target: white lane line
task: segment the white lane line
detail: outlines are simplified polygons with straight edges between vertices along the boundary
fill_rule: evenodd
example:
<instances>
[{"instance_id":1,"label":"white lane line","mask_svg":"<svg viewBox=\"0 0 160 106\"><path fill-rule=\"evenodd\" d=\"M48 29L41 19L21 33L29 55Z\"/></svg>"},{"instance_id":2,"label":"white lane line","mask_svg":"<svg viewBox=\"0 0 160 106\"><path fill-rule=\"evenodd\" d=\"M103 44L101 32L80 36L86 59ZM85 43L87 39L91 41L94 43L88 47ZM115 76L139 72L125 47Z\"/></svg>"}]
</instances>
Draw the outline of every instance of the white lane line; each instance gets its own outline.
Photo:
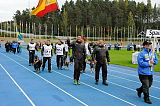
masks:
<instances>
[{"instance_id":1,"label":"white lane line","mask_svg":"<svg viewBox=\"0 0 160 106\"><path fill-rule=\"evenodd\" d=\"M132 80L125 78L114 75L108 74L110 76L114 77L125 80L131 82L141 84L140 82L133 80ZM155 86L150 87L152 88L159 89L160 91L160 88ZM88 67L85 68L88 69ZM101 71L100 73L102 73Z\"/></svg>"},{"instance_id":2,"label":"white lane line","mask_svg":"<svg viewBox=\"0 0 160 106\"><path fill-rule=\"evenodd\" d=\"M140 83L139 84L141 83L135 81L124 78L113 75L109 75L115 77L125 80L126 80L130 82ZM130 90L135 91L135 90L122 85L120 85L116 83L111 82L112 84L125 88ZM154 96L150 96L156 99L159 99L160 101L160 98ZM160 89L159 87L153 86L152 87L152 88L159 89ZM28 61L28 60L22 57L18 56L16 57L19 57ZM85 74L88 76L91 76L87 74Z\"/></svg>"},{"instance_id":3,"label":"white lane line","mask_svg":"<svg viewBox=\"0 0 160 106\"><path fill-rule=\"evenodd\" d=\"M112 81L107 81L109 82L120 87L133 91L135 91L135 92L137 91L133 89L119 84L111 82ZM150 95L150 97L160 100L160 98L155 96ZM85 76L86 74L86 76L94 78L94 76L90 75L84 73ZM101 80L101 79L100 78L100 80Z\"/></svg>"},{"instance_id":4,"label":"white lane line","mask_svg":"<svg viewBox=\"0 0 160 106\"><path fill-rule=\"evenodd\" d=\"M63 92L67 95L74 99L80 103L86 106L88 106L88 105L77 98L71 94L67 92L61 88L54 84L48 80L39 75L35 73L31 70L26 67L13 59L2 53L1 54L3 55L16 63L20 66L24 68L32 73L40 78L46 82L50 84L56 88Z\"/></svg>"},{"instance_id":5,"label":"white lane line","mask_svg":"<svg viewBox=\"0 0 160 106\"><path fill-rule=\"evenodd\" d=\"M135 72L137 71L126 69L120 68L118 67L110 66L110 68L114 68L115 70L115 68L125 71L131 72ZM153 76L160 78L160 76L156 75Z\"/></svg>"},{"instance_id":6,"label":"white lane line","mask_svg":"<svg viewBox=\"0 0 160 106\"><path fill-rule=\"evenodd\" d=\"M98 91L108 95L119 100L131 105L136 106L136 105L122 99L115 96L104 91L92 86L82 82L80 83L85 84L83 85L87 86ZM39 75L35 73L29 69L17 62L13 59L12 59L9 57L1 53L1 54L5 56L11 60L15 62L26 69L27 70L33 73L47 82L51 84L52 84L52 83ZM72 79L72 78L63 74L59 73L59 74L71 79ZM53 72L55 72L54 70ZM56 73L58 73L57 71Z\"/></svg>"},{"instance_id":7,"label":"white lane line","mask_svg":"<svg viewBox=\"0 0 160 106\"><path fill-rule=\"evenodd\" d=\"M111 82L110 80L109 82L117 86L119 86L126 89L133 91L137 91L133 89L119 84ZM150 95L151 97L156 99L160 100L160 98L155 96ZM93 76L86 74L84 74L90 77L91 77L95 78ZM28 61L28 60L22 57L18 56L16 56L22 58ZM155 88L156 88L156 87L155 86Z\"/></svg>"},{"instance_id":8,"label":"white lane line","mask_svg":"<svg viewBox=\"0 0 160 106\"><path fill-rule=\"evenodd\" d=\"M123 72L121 72L109 69L111 70L111 71L122 74L132 76L138 78L138 75L134 75ZM156 80L153 81L158 82L160 82L160 81Z\"/></svg>"},{"instance_id":9,"label":"white lane line","mask_svg":"<svg viewBox=\"0 0 160 106\"><path fill-rule=\"evenodd\" d=\"M136 75L129 74L124 72L114 71L116 70L108 69L110 70L114 72L115 72L126 75L132 76L138 78L138 76ZM153 86L152 85L153 88L160 89L159 87ZM28 61L28 60L20 56L17 57L19 57ZM153 81L158 82L160 82L160 81L154 79ZM155 75L154 74L154 76L155 76Z\"/></svg>"},{"instance_id":10,"label":"white lane line","mask_svg":"<svg viewBox=\"0 0 160 106\"><path fill-rule=\"evenodd\" d=\"M84 85L96 90L103 93L108 95L114 98L124 102L131 105L136 106L136 105L132 103L127 101L115 96L104 91L92 86L81 81L82 85L83 83ZM63 74L54 70L53 72L54 72L58 74L63 76L72 80L72 79L74 79L69 76Z\"/></svg>"},{"instance_id":11,"label":"white lane line","mask_svg":"<svg viewBox=\"0 0 160 106\"><path fill-rule=\"evenodd\" d=\"M3 66L0 64L0 65L2 68L10 78L15 84L23 94L31 104L32 106L36 106L33 102L23 90L14 79Z\"/></svg>"}]
</instances>

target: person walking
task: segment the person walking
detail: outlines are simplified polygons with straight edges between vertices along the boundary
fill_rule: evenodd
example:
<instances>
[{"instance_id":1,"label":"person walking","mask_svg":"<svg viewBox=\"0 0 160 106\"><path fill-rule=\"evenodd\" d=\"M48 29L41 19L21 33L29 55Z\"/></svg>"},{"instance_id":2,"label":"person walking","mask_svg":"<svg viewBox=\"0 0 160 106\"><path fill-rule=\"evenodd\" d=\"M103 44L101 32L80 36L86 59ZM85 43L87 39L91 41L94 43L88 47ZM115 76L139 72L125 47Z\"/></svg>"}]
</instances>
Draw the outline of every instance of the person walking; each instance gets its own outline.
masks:
<instances>
[{"instance_id":1,"label":"person walking","mask_svg":"<svg viewBox=\"0 0 160 106\"><path fill-rule=\"evenodd\" d=\"M82 37L80 36L78 36L76 41L73 41L70 45L72 48L73 53L74 65L74 84L76 85L80 85L79 79L80 75L80 71L81 71L83 67L82 68L84 56L86 59L86 53L85 46L82 40Z\"/></svg>"},{"instance_id":2,"label":"person walking","mask_svg":"<svg viewBox=\"0 0 160 106\"><path fill-rule=\"evenodd\" d=\"M44 72L45 66L45 64L48 60L48 72L51 73L51 60L53 55L52 50L52 46L50 42L51 41L46 41L45 45L43 45L42 49L41 54L43 58L42 72L43 70Z\"/></svg>"},{"instance_id":3,"label":"person walking","mask_svg":"<svg viewBox=\"0 0 160 106\"><path fill-rule=\"evenodd\" d=\"M101 40L99 41L99 45L95 48L93 52L92 57L93 60L96 65L95 72L95 80L96 80L95 84L98 85L99 77L100 68L102 67L102 80L103 80L102 84L107 85L109 84L106 82L107 78L107 71L106 58L109 66L110 62L110 60L109 53L107 47L104 46L104 42L105 41Z\"/></svg>"},{"instance_id":4,"label":"person walking","mask_svg":"<svg viewBox=\"0 0 160 106\"><path fill-rule=\"evenodd\" d=\"M145 94L144 95L144 102L149 103L147 104L152 104L151 100L149 98L149 89L152 85L153 81L153 75L154 65L157 65L158 63L158 58L155 52L153 55L154 55L153 58L154 57L152 61L152 54L151 45L153 43L147 42L149 41L144 41L143 44L144 49L139 53L138 58L138 71L139 79L142 85L141 87L136 89L137 91L138 98L139 97L141 97L141 93Z\"/></svg>"},{"instance_id":5,"label":"person walking","mask_svg":"<svg viewBox=\"0 0 160 106\"><path fill-rule=\"evenodd\" d=\"M32 38L29 44L28 43L27 49L29 52L29 66L33 65L34 61L34 59L35 51L39 51L38 50L36 46L36 42L35 44Z\"/></svg>"}]
</instances>

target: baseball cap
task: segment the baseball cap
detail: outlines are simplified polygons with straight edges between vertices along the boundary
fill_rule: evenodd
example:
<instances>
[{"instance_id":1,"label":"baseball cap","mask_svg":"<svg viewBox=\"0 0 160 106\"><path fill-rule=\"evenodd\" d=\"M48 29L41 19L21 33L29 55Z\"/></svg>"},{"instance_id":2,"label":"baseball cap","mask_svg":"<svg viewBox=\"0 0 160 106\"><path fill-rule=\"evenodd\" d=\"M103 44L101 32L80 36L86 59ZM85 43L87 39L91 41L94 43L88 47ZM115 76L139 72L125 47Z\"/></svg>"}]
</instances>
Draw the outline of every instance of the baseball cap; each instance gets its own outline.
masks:
<instances>
[{"instance_id":1,"label":"baseball cap","mask_svg":"<svg viewBox=\"0 0 160 106\"><path fill-rule=\"evenodd\" d=\"M151 45L152 43L148 41L144 41L143 44L143 46L147 45Z\"/></svg>"}]
</instances>

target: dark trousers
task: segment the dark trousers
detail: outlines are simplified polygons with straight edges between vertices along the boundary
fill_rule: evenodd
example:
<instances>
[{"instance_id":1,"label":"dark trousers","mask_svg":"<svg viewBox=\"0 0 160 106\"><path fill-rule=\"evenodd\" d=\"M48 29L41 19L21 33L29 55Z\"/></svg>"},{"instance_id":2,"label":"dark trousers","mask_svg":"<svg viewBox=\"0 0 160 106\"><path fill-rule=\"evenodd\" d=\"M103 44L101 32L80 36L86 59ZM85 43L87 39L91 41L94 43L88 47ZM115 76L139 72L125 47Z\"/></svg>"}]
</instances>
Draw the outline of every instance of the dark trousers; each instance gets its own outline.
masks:
<instances>
[{"instance_id":1,"label":"dark trousers","mask_svg":"<svg viewBox=\"0 0 160 106\"><path fill-rule=\"evenodd\" d=\"M64 61L65 62L66 58L67 60L68 53L69 52L65 52Z\"/></svg>"},{"instance_id":2,"label":"dark trousers","mask_svg":"<svg viewBox=\"0 0 160 106\"><path fill-rule=\"evenodd\" d=\"M63 55L57 55L57 61L56 59L57 63L57 67L59 68L62 68L64 60L63 62Z\"/></svg>"},{"instance_id":3,"label":"dark trousers","mask_svg":"<svg viewBox=\"0 0 160 106\"><path fill-rule=\"evenodd\" d=\"M83 63L82 70L85 71L86 67L86 62L84 58Z\"/></svg>"},{"instance_id":4,"label":"dark trousers","mask_svg":"<svg viewBox=\"0 0 160 106\"><path fill-rule=\"evenodd\" d=\"M6 47L6 52L9 52L9 47Z\"/></svg>"},{"instance_id":5,"label":"dark trousers","mask_svg":"<svg viewBox=\"0 0 160 106\"><path fill-rule=\"evenodd\" d=\"M143 85L139 88L138 89L139 92L143 92L144 96L144 99L149 98L149 88L151 87L153 80L153 76L151 75L139 75L139 78L142 84Z\"/></svg>"},{"instance_id":6,"label":"dark trousers","mask_svg":"<svg viewBox=\"0 0 160 106\"><path fill-rule=\"evenodd\" d=\"M43 63L42 68L44 69L45 68L45 64L48 59L48 70L51 70L51 57L43 57Z\"/></svg>"},{"instance_id":7,"label":"dark trousers","mask_svg":"<svg viewBox=\"0 0 160 106\"><path fill-rule=\"evenodd\" d=\"M98 81L99 79L99 75L100 69L102 66L102 75L103 81L107 80L107 65L106 64L102 64L98 63L96 64L95 75L95 80Z\"/></svg>"},{"instance_id":8,"label":"dark trousers","mask_svg":"<svg viewBox=\"0 0 160 106\"><path fill-rule=\"evenodd\" d=\"M16 48L12 48L14 55L16 52Z\"/></svg>"},{"instance_id":9,"label":"dark trousers","mask_svg":"<svg viewBox=\"0 0 160 106\"><path fill-rule=\"evenodd\" d=\"M20 47L17 47L17 53L20 53Z\"/></svg>"},{"instance_id":10,"label":"dark trousers","mask_svg":"<svg viewBox=\"0 0 160 106\"><path fill-rule=\"evenodd\" d=\"M33 64L34 63L34 59L35 51L33 50L31 51L29 51L29 64Z\"/></svg>"},{"instance_id":11,"label":"dark trousers","mask_svg":"<svg viewBox=\"0 0 160 106\"><path fill-rule=\"evenodd\" d=\"M83 61L82 60L78 60L74 59L74 80L79 80L80 74L81 69L82 71L82 67Z\"/></svg>"}]
</instances>

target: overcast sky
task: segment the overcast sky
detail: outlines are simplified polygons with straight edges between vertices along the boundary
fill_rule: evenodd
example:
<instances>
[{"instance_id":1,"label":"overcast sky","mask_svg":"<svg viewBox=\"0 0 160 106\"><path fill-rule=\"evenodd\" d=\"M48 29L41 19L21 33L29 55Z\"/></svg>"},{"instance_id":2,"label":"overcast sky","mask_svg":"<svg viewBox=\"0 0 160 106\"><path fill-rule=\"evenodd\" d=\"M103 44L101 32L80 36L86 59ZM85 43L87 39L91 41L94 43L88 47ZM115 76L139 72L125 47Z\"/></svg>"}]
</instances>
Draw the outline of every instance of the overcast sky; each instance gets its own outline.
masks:
<instances>
[{"instance_id":1,"label":"overcast sky","mask_svg":"<svg viewBox=\"0 0 160 106\"><path fill-rule=\"evenodd\" d=\"M36 6L39 0L0 0L0 21L6 21L11 20L14 15L17 9L18 10L23 10L27 8L32 8L33 6L37 7ZM66 0L57 0L59 5L60 8L64 3ZM150 0L152 1L152 5L154 5L156 3L157 5L160 4L160 0ZM135 1L139 2L143 2L142 1L146 3L148 1L146 0L135 0ZM72 0L75 1L77 0ZM71 0L67 0L69 1Z\"/></svg>"}]
</instances>

